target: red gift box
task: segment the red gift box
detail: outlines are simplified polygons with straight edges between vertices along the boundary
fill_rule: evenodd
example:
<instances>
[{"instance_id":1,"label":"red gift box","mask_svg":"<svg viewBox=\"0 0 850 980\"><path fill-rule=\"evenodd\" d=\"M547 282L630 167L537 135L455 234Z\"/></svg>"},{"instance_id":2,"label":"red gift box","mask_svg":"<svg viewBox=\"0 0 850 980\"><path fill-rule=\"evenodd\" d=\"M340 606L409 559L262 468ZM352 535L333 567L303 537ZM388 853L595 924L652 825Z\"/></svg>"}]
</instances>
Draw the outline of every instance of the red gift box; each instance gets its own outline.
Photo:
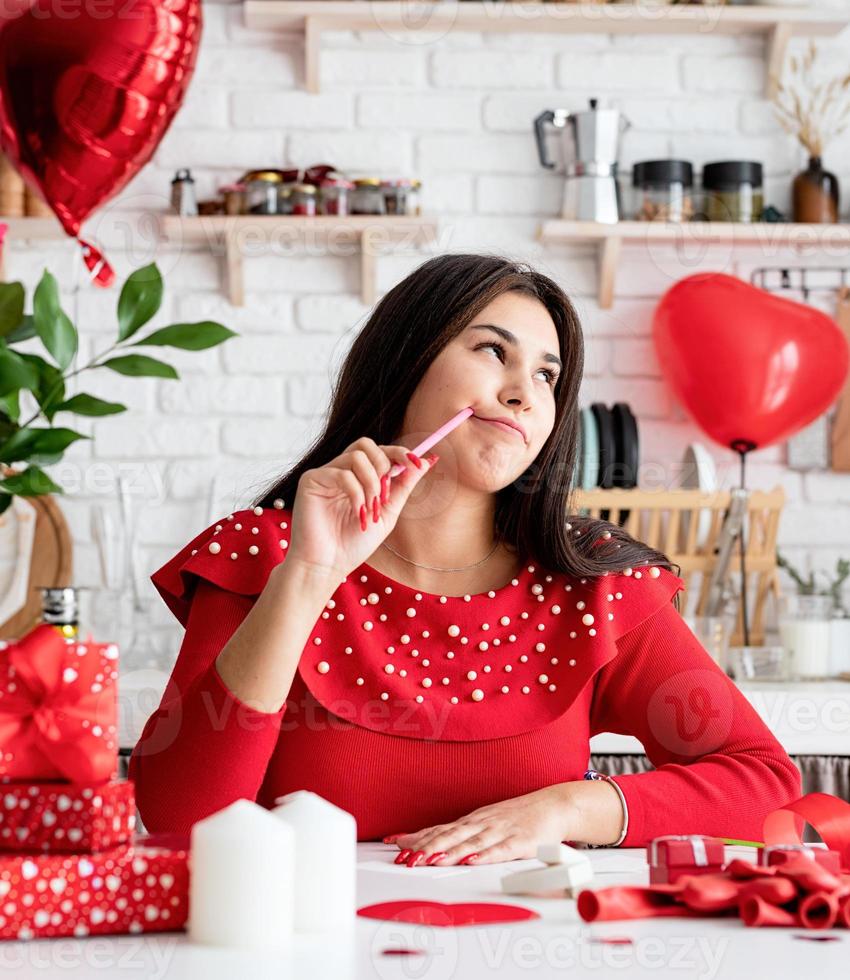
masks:
<instances>
[{"instance_id":1,"label":"red gift box","mask_svg":"<svg viewBox=\"0 0 850 980\"><path fill-rule=\"evenodd\" d=\"M55 780L85 783L116 779L118 774L117 709L116 691L118 650L116 645L66 639L53 625L40 624L20 639L11 643L0 641L0 782Z\"/></svg>"},{"instance_id":2,"label":"red gift box","mask_svg":"<svg viewBox=\"0 0 850 980\"><path fill-rule=\"evenodd\" d=\"M83 855L24 854L0 856L0 939L23 939L171 931L183 930L187 921L189 880L188 850L149 846L141 839L106 851Z\"/></svg>"},{"instance_id":3,"label":"red gift box","mask_svg":"<svg viewBox=\"0 0 850 980\"><path fill-rule=\"evenodd\" d=\"M133 836L136 820L134 785L131 781L116 781L103 783L83 784L56 782L30 783L9 783L0 788L0 850L54 853L79 853L105 850L129 842Z\"/></svg>"},{"instance_id":4,"label":"red gift box","mask_svg":"<svg viewBox=\"0 0 850 980\"><path fill-rule=\"evenodd\" d=\"M649 863L651 884L672 884L685 875L715 874L721 870L724 862L724 845L721 839L697 835L669 835L654 838L647 847L647 858Z\"/></svg>"},{"instance_id":5,"label":"red gift box","mask_svg":"<svg viewBox=\"0 0 850 980\"><path fill-rule=\"evenodd\" d=\"M810 858L825 869L837 875L841 875L841 856L838 851L821 848L811 847L804 844L780 844L778 845L770 845L759 849L758 860L758 866L765 867L783 864L801 854Z\"/></svg>"}]
</instances>

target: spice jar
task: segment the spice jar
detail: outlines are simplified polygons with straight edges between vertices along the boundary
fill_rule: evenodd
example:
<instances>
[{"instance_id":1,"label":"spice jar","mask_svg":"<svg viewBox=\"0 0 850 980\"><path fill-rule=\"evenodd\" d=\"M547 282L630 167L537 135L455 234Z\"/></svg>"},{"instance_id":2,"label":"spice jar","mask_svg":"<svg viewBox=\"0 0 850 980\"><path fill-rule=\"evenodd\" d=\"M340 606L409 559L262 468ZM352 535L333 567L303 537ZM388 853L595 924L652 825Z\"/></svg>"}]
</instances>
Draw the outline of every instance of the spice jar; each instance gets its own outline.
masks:
<instances>
[{"instance_id":1,"label":"spice jar","mask_svg":"<svg viewBox=\"0 0 850 980\"><path fill-rule=\"evenodd\" d=\"M219 192L222 196L224 213L228 215L236 215L243 214L246 209L246 184L237 182L235 183L223 185L219 188Z\"/></svg>"},{"instance_id":2,"label":"spice jar","mask_svg":"<svg viewBox=\"0 0 850 980\"><path fill-rule=\"evenodd\" d=\"M338 176L328 176L322 180L320 185L319 200L320 212L325 215L349 215L351 191L354 187L354 183L346 178Z\"/></svg>"},{"instance_id":3,"label":"spice jar","mask_svg":"<svg viewBox=\"0 0 850 980\"><path fill-rule=\"evenodd\" d=\"M372 177L356 178L351 195L350 214L362 214L381 215L386 213L384 196L382 192L380 179Z\"/></svg>"},{"instance_id":4,"label":"spice jar","mask_svg":"<svg viewBox=\"0 0 850 980\"><path fill-rule=\"evenodd\" d=\"M679 222L692 220L694 213L693 180L693 167L689 161L671 159L638 162L634 165L632 182L635 189L634 219L641 221L670 221Z\"/></svg>"},{"instance_id":5,"label":"spice jar","mask_svg":"<svg viewBox=\"0 0 850 980\"><path fill-rule=\"evenodd\" d=\"M317 189L314 185L308 184L292 184L290 187L291 214L305 216L315 216L316 212L317 198Z\"/></svg>"},{"instance_id":6,"label":"spice jar","mask_svg":"<svg viewBox=\"0 0 850 980\"><path fill-rule=\"evenodd\" d=\"M398 214L402 215L409 214L409 199L413 181L403 178L389 179L381 181L381 192L384 198L385 212L389 214Z\"/></svg>"},{"instance_id":7,"label":"spice jar","mask_svg":"<svg viewBox=\"0 0 850 980\"><path fill-rule=\"evenodd\" d=\"M282 176L279 171L271 170L262 170L247 172L241 180L246 186L247 211L253 214L273 214L278 213L278 196L279 186L282 181Z\"/></svg>"},{"instance_id":8,"label":"spice jar","mask_svg":"<svg viewBox=\"0 0 850 980\"><path fill-rule=\"evenodd\" d=\"M751 223L760 221L764 205L762 164L754 161L722 161L706 164L703 169L704 210L708 221Z\"/></svg>"}]
</instances>

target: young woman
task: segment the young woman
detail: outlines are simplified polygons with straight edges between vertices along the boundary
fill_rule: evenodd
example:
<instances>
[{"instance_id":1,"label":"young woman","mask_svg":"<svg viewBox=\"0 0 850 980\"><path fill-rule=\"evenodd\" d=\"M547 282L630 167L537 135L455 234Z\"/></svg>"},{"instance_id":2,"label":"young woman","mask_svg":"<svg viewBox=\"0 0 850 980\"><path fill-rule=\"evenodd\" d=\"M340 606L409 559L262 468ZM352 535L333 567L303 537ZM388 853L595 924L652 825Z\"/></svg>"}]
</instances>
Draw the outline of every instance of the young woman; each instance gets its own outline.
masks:
<instances>
[{"instance_id":1,"label":"young woman","mask_svg":"<svg viewBox=\"0 0 850 980\"><path fill-rule=\"evenodd\" d=\"M677 611L681 580L667 558L606 521L570 515L570 485L575 460L583 345L580 323L568 298L550 278L503 258L458 253L429 260L383 297L351 348L338 380L325 429L300 462L254 503L206 528L152 575L152 582L187 630L167 689L132 754L130 769L143 822L150 831L187 831L195 821L244 796L270 808L282 794L311 789L356 816L359 839L394 842L404 863L487 863L535 856L538 843L560 841L639 846L662 834L707 834L759 840L765 814L802 794L798 770L747 701L701 646ZM605 731L636 735L656 769L645 773L599 778L588 768L590 735ZM440 457L418 460L408 449L468 405L475 413L436 445ZM395 463L405 464L404 474L386 478Z\"/></svg>"}]
</instances>

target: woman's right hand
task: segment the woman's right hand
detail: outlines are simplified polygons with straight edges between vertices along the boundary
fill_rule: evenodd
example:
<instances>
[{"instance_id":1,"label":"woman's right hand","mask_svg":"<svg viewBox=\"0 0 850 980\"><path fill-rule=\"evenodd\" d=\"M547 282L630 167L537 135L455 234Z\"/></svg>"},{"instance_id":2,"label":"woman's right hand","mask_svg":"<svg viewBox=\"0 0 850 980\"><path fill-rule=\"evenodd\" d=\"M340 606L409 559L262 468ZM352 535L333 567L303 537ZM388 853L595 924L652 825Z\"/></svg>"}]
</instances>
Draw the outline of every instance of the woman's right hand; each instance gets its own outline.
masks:
<instances>
[{"instance_id":1,"label":"woman's right hand","mask_svg":"<svg viewBox=\"0 0 850 980\"><path fill-rule=\"evenodd\" d=\"M403 446L379 445L366 436L349 445L344 452L324 466L305 471L300 477L292 510L290 543L284 564L299 562L314 572L326 573L333 582L338 583L367 559L392 531L413 489L432 467L439 457L433 455L419 460L420 468L409 458L410 450ZM396 462L405 466L404 472L390 479L387 475ZM361 522L365 515L365 531Z\"/></svg>"}]
</instances>

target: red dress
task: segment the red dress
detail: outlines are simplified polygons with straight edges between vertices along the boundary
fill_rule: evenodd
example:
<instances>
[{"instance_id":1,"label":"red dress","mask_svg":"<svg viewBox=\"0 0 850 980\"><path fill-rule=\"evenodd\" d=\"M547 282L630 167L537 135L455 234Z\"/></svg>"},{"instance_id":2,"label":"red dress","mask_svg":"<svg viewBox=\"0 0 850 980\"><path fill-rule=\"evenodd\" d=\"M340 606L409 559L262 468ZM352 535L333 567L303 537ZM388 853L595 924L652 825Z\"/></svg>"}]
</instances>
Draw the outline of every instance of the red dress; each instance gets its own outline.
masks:
<instances>
[{"instance_id":1,"label":"red dress","mask_svg":"<svg viewBox=\"0 0 850 980\"><path fill-rule=\"evenodd\" d=\"M129 761L140 813L147 830L187 832L192 823L242 797L272 808L277 797L301 788L315 792L356 816L359 841L452 821L479 807L565 781L582 779L589 760L589 737L603 731L633 735L641 741L655 771L614 777L628 807L628 828L622 846L641 846L657 835L698 833L759 840L765 814L802 794L799 771L752 707L699 643L670 600L685 584L667 569L647 567L583 579L529 565L502 589L460 597L439 596L411 589L363 563L344 580L326 605L303 651L287 701L278 713L262 712L243 703L228 690L215 668L215 658L252 606L274 566L286 558L292 510L281 507L237 511L201 532L150 577L164 600L187 630L160 706L149 719Z\"/></svg>"}]
</instances>

